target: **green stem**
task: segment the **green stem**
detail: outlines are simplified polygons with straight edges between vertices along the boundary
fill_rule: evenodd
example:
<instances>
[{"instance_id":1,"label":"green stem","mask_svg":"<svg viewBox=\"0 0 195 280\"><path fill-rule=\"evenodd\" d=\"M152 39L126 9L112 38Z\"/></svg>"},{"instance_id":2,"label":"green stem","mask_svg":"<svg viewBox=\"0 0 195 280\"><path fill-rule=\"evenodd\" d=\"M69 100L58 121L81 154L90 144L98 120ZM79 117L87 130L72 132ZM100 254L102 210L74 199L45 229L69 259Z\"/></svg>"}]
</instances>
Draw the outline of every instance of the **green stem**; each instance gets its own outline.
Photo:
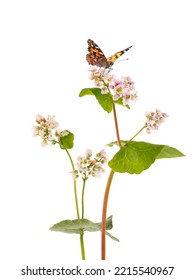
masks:
<instances>
[{"instance_id":1,"label":"green stem","mask_svg":"<svg viewBox=\"0 0 195 280\"><path fill-rule=\"evenodd\" d=\"M80 235L80 240L81 252L82 260L86 260L85 255L84 239L83 237L84 235L84 230L81 230Z\"/></svg>"},{"instance_id":2,"label":"green stem","mask_svg":"<svg viewBox=\"0 0 195 280\"><path fill-rule=\"evenodd\" d=\"M77 218L80 219L79 209L78 205L78 201L77 190L76 181L74 181L74 191L75 201L77 216Z\"/></svg>"},{"instance_id":3,"label":"green stem","mask_svg":"<svg viewBox=\"0 0 195 280\"><path fill-rule=\"evenodd\" d=\"M84 230L82 230L80 234L80 240L81 250L82 260L85 260L85 255L84 240ZM83 181L82 196L82 219L84 219L84 195L85 191L86 179L87 181L86 175L84 179L83 177Z\"/></svg>"},{"instance_id":4,"label":"green stem","mask_svg":"<svg viewBox=\"0 0 195 280\"><path fill-rule=\"evenodd\" d=\"M146 125L145 125L134 135L128 142L132 141L139 133L142 133L140 132L146 128Z\"/></svg>"},{"instance_id":5,"label":"green stem","mask_svg":"<svg viewBox=\"0 0 195 280\"><path fill-rule=\"evenodd\" d=\"M85 256L84 238L84 230L81 230L80 235L80 242L81 254L82 260L85 260L86 259ZM77 217L80 221L80 217L78 203L78 198L77 191L76 180L74 180L74 191L75 201L77 216ZM65 149L68 156L70 160L72 167L73 172L75 169L73 161L70 154L67 149ZM84 215L83 205L82 208L82 219ZM84 190L82 196L84 197Z\"/></svg>"},{"instance_id":6,"label":"green stem","mask_svg":"<svg viewBox=\"0 0 195 280\"><path fill-rule=\"evenodd\" d=\"M119 147L121 148L121 144L119 132L118 125L117 117L115 105L113 102L113 110L114 120L116 133L117 141Z\"/></svg>"},{"instance_id":7,"label":"green stem","mask_svg":"<svg viewBox=\"0 0 195 280\"><path fill-rule=\"evenodd\" d=\"M77 216L78 219L80 219L79 209L78 204L78 198L77 191L76 180L74 180L74 191L75 201ZM72 170L75 171L75 169L73 161L70 154L66 148L65 150L70 160L72 166Z\"/></svg>"},{"instance_id":8,"label":"green stem","mask_svg":"<svg viewBox=\"0 0 195 280\"><path fill-rule=\"evenodd\" d=\"M82 193L82 219L84 219L84 196L86 181L87 179L86 176L83 180L83 184Z\"/></svg>"}]
</instances>

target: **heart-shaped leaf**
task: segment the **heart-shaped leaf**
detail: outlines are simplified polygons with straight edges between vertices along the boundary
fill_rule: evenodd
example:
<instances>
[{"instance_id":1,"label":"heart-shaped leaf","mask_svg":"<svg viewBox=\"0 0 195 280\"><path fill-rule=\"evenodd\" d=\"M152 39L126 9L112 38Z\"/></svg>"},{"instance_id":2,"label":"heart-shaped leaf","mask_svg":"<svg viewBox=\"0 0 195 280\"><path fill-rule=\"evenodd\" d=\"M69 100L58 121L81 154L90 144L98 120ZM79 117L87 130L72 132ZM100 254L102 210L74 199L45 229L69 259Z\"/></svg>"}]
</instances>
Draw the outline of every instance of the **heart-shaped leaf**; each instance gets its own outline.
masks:
<instances>
[{"instance_id":1,"label":"heart-shaped leaf","mask_svg":"<svg viewBox=\"0 0 195 280\"><path fill-rule=\"evenodd\" d=\"M94 223L87 219L77 219L73 220L65 220L53 225L50 229L52 231L56 231L65 233L76 234L80 234L84 229L84 231L93 232L101 231L101 223ZM106 229L108 230L112 229L113 226L112 221L112 216L110 216L106 221ZM111 233L106 232L107 235L111 238L116 241L120 241L115 237L110 234Z\"/></svg>"},{"instance_id":2,"label":"heart-shaped leaf","mask_svg":"<svg viewBox=\"0 0 195 280\"><path fill-rule=\"evenodd\" d=\"M165 145L161 145L153 144L145 142L141 142L129 141L116 153L112 159L108 164L115 172L125 173L126 172L132 174L139 174L143 171L147 169L154 163L156 159L165 158L172 158L184 156L184 154L172 147ZM114 145L113 141L110 145ZM123 143L124 145L124 140Z\"/></svg>"},{"instance_id":3,"label":"heart-shaped leaf","mask_svg":"<svg viewBox=\"0 0 195 280\"><path fill-rule=\"evenodd\" d=\"M86 89L82 89L79 95L81 97L88 95L94 95L99 103L103 109L109 113L112 112L113 104L113 102L112 97L110 93L104 94L101 93L101 89L99 88L84 88Z\"/></svg>"}]
</instances>

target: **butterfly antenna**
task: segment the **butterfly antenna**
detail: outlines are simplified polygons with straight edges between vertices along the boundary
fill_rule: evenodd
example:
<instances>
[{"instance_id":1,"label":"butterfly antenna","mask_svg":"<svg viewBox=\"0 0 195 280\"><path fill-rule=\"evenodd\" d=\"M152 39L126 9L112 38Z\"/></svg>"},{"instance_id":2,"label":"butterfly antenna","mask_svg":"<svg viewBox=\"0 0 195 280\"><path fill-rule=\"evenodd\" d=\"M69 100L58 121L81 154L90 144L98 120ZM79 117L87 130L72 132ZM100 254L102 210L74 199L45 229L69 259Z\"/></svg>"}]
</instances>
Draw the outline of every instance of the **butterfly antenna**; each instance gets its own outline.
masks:
<instances>
[{"instance_id":1,"label":"butterfly antenna","mask_svg":"<svg viewBox=\"0 0 195 280\"><path fill-rule=\"evenodd\" d=\"M119 59L115 61L118 62L120 61L120 62L125 60L129 60L129 58L124 58L126 59Z\"/></svg>"}]
</instances>

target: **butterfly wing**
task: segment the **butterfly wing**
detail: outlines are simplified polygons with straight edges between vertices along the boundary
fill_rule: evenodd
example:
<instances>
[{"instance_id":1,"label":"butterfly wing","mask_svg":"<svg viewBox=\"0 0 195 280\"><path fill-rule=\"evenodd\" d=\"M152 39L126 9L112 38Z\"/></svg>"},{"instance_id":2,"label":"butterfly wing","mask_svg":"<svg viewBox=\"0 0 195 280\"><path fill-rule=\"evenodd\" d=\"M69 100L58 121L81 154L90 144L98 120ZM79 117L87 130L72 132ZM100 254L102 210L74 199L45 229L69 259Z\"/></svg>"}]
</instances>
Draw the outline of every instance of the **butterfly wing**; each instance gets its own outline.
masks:
<instances>
[{"instance_id":1,"label":"butterfly wing","mask_svg":"<svg viewBox=\"0 0 195 280\"><path fill-rule=\"evenodd\" d=\"M92 40L90 39L89 38L87 42L88 44L88 49L89 53L86 55L86 59L89 64L91 65L95 65L99 67L103 67L106 68L110 67L110 66L104 54L97 44Z\"/></svg>"},{"instance_id":2,"label":"butterfly wing","mask_svg":"<svg viewBox=\"0 0 195 280\"><path fill-rule=\"evenodd\" d=\"M107 62L109 65L109 67L113 65L116 60L131 48L132 46L129 47L121 51L117 52L113 55L112 56L107 58Z\"/></svg>"},{"instance_id":3,"label":"butterfly wing","mask_svg":"<svg viewBox=\"0 0 195 280\"><path fill-rule=\"evenodd\" d=\"M132 46L129 47L121 51L117 52L113 55L107 58L105 56L101 49L99 47L93 40L89 39L88 40L88 49L89 53L86 55L86 59L89 64L91 65L95 65L99 67L101 67L108 68L112 66L116 60L131 48Z\"/></svg>"}]
</instances>

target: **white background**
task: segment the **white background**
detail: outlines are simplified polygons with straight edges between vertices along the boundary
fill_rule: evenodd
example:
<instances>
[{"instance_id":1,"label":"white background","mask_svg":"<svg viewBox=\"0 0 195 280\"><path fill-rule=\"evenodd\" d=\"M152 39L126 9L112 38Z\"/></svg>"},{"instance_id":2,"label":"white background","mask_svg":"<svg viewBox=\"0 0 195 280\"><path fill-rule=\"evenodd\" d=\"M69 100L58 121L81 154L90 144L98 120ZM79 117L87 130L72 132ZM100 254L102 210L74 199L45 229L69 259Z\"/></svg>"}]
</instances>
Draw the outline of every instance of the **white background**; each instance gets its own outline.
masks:
<instances>
[{"instance_id":1,"label":"white background","mask_svg":"<svg viewBox=\"0 0 195 280\"><path fill-rule=\"evenodd\" d=\"M1 143L0 147L1 173L0 203L1 225L1 279L31 279L20 274L20 270L28 265L32 268L40 267L57 268L63 266L69 268L76 266L97 268L104 267L114 270L114 266L175 266L174 275L161 277L153 276L152 279L193 279L194 253L195 247L194 238L195 234L194 223L195 208L194 197L194 135L194 74L195 56L194 27L195 23L193 1L140 1L123 0L101 1L42 1L0 1L0 85ZM63 234L49 231L49 227L62 220L76 218L72 182L69 172L71 168L65 153L56 147L44 148L40 146L41 139L32 138L32 129L37 112L43 115L54 114L61 128L71 130L75 135L75 147L72 153L74 159L88 148L92 148L94 153L103 148L106 143L115 140L115 134L112 115L104 112L93 97L78 98L78 94L82 88L94 86L88 78L88 66L85 59L88 38L93 39L101 48L107 56L131 45L133 46L124 57L130 60L115 63L113 73L119 76L130 75L136 83L139 99L129 111L123 108L118 108L118 116L121 139L127 139L134 135L144 124L144 113L157 107L170 115L169 119L160 127L159 131L148 135L144 132L136 139L176 147L187 156L183 158L159 160L148 170L139 175L115 174L109 200L108 215L113 215L114 229L110 232L121 240L119 244L107 238L107 262L100 262L100 233L85 233L86 263L80 260L79 236ZM89 179L86 190L86 218L96 222L101 221L101 210L104 190L109 170L99 179ZM48 277L44 279L63 279L63 277ZM150 277L138 276L136 279L150 279ZM105 278L113 279L112 273ZM43 279L35 276L32 279Z\"/></svg>"}]
</instances>

